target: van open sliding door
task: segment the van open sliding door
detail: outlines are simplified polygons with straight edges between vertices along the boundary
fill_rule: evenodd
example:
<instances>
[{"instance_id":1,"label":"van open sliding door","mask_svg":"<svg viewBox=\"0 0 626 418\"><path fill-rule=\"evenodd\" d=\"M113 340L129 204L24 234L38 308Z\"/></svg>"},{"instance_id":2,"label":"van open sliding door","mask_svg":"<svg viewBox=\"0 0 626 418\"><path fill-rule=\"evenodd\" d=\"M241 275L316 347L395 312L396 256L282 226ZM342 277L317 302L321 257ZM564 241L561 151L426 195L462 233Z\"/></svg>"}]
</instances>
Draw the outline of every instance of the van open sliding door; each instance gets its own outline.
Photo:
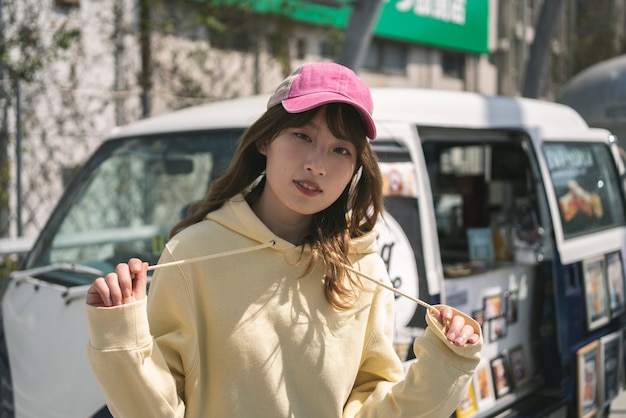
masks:
<instances>
[{"instance_id":1,"label":"van open sliding door","mask_svg":"<svg viewBox=\"0 0 626 418\"><path fill-rule=\"evenodd\" d=\"M514 416L547 416L565 408L565 397L545 389L549 374L546 352L555 355L556 337L552 336L547 344L541 334L543 324L552 323L551 302L552 292L546 290L553 264L553 253L549 229L550 213L534 148L529 134L521 130L491 129L469 129L417 127L429 179L444 277L444 302L472 315L482 326L484 338L483 360L477 371L467 400L459 405L457 416L493 417L506 411Z\"/></svg>"}]
</instances>

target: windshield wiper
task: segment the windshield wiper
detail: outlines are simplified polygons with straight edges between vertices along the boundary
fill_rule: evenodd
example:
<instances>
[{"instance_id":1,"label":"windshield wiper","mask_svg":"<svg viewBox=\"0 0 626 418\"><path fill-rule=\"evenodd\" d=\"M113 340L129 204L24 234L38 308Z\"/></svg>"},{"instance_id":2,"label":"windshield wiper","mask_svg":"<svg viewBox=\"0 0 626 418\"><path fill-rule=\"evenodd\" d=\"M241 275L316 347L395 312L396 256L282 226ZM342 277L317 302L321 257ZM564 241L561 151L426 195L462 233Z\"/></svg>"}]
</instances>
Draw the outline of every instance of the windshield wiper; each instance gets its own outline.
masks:
<instances>
[{"instance_id":1,"label":"windshield wiper","mask_svg":"<svg viewBox=\"0 0 626 418\"><path fill-rule=\"evenodd\" d=\"M56 263L50 265L12 272L8 279L14 281L16 286L29 279L45 280L38 276L45 276L51 273L60 272L68 272L80 275L88 275L94 278L105 276L104 272L95 268L83 265L71 263ZM80 284L72 286L69 281L56 278L56 280L49 280L50 283L65 287L65 291L61 294L66 305L70 303L74 300L84 298L86 295L87 290L91 283Z\"/></svg>"},{"instance_id":2,"label":"windshield wiper","mask_svg":"<svg viewBox=\"0 0 626 418\"><path fill-rule=\"evenodd\" d=\"M24 280L28 277L35 277L42 274L58 271L65 271L83 274L91 274L97 276L104 276L105 273L99 269L83 265L72 263L56 263L50 265L17 271L10 274L9 278L14 280L18 283Z\"/></svg>"}]
</instances>

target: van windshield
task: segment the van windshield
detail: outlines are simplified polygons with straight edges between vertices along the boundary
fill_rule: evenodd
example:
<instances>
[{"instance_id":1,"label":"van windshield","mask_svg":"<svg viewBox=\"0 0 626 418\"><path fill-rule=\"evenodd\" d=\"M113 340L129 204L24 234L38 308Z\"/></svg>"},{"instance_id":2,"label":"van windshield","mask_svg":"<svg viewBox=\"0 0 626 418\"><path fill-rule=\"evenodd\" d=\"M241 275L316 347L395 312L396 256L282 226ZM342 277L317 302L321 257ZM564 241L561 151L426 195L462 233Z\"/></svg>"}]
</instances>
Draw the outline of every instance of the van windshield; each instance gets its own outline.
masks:
<instances>
[{"instance_id":1,"label":"van windshield","mask_svg":"<svg viewBox=\"0 0 626 418\"><path fill-rule=\"evenodd\" d=\"M139 257L151 264L155 264L164 247L171 227L185 216L190 206L204 199L211 181L224 171L231 159L241 130L154 136L147 138L128 138L109 142L98 150L75 181L68 186L68 191L43 232L27 262L27 268L59 263L79 264L95 268L105 272L112 271L117 263L126 261L132 257Z\"/></svg>"}]
</instances>

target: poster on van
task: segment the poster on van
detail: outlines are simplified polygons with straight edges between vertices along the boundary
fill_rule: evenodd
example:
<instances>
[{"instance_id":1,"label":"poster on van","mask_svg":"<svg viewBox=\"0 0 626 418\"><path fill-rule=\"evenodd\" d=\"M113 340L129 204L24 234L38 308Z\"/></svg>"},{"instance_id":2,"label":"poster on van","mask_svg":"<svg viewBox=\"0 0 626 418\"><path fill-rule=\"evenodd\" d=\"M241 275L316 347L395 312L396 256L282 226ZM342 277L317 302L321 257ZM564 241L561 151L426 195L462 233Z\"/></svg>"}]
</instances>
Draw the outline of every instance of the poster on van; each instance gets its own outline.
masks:
<instances>
[{"instance_id":1,"label":"poster on van","mask_svg":"<svg viewBox=\"0 0 626 418\"><path fill-rule=\"evenodd\" d=\"M545 158L548 166L560 213L564 239L589 233L610 227L622 224L624 220L623 206L617 201L621 198L620 187L617 174L613 168L612 159L609 148L605 144L593 143L550 143L544 145L543 149Z\"/></svg>"}]
</instances>

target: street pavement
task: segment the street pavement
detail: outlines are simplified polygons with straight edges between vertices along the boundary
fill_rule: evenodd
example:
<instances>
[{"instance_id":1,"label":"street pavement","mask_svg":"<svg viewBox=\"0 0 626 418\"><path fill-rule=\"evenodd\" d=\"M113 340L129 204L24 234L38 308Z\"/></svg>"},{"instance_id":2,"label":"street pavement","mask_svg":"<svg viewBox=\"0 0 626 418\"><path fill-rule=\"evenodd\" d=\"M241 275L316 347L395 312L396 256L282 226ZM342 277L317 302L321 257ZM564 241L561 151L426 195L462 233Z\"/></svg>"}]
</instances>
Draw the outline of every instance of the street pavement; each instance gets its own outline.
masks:
<instances>
[{"instance_id":1,"label":"street pavement","mask_svg":"<svg viewBox=\"0 0 626 418\"><path fill-rule=\"evenodd\" d=\"M622 391L619 395L611 404L609 418L626 418L626 391Z\"/></svg>"}]
</instances>

